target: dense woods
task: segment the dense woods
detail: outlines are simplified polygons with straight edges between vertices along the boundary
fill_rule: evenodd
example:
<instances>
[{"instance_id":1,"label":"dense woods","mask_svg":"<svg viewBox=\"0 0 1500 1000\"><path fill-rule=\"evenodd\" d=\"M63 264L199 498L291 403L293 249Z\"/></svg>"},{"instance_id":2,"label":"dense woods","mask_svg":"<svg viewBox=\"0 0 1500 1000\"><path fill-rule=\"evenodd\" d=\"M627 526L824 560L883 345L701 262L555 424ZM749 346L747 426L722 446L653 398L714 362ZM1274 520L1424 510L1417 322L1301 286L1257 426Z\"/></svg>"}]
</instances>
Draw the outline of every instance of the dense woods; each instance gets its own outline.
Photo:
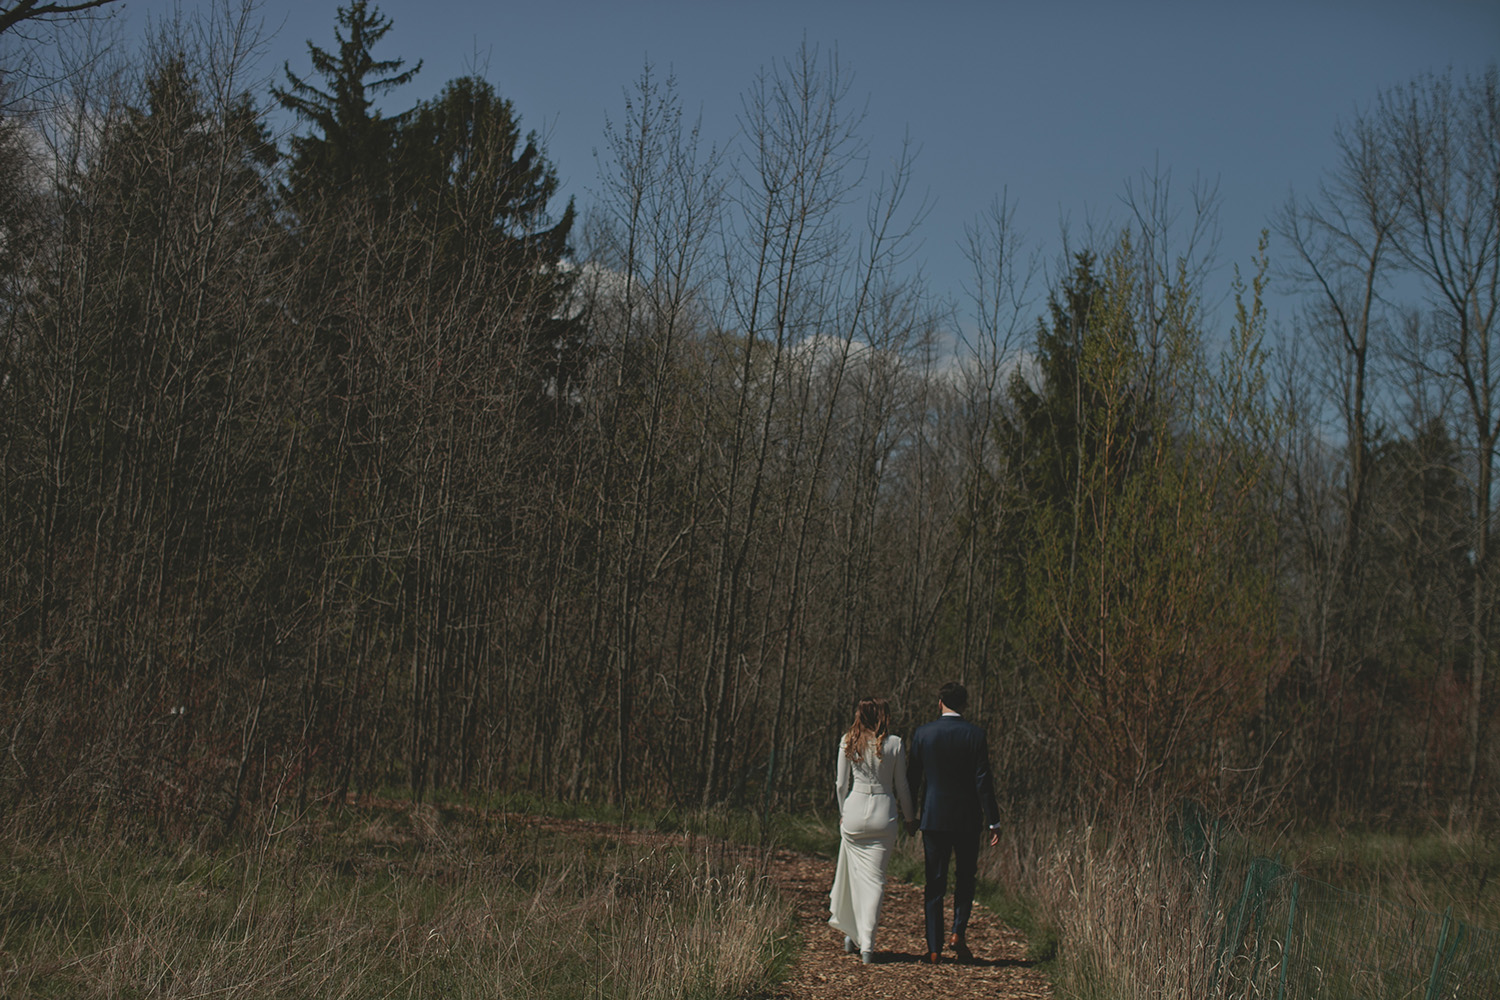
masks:
<instances>
[{"instance_id":1,"label":"dense woods","mask_svg":"<svg viewBox=\"0 0 1500 1000\"><path fill-rule=\"evenodd\" d=\"M421 75L392 51L391 22L356 0L269 93L246 89L254 47L245 21L163 33L120 66L88 61L44 84L7 73L0 117L0 806L36 805L61 818L98 805L172 830L229 829L279 808L372 793L512 792L630 804L787 809L827 803L835 738L857 695L889 694L909 731L950 677L968 683L1011 803L1171 808L1183 797L1255 815L1475 817L1496 807L1494 478L1500 426L1500 77L1426 77L1381 94L1342 128L1326 182L1267 219L1271 242L1245 249L1229 304L1217 307L1196 219L1177 216L1164 178L1133 194L1134 224L1042 265L1002 200L978 214L967 235L970 301L940 302L910 263L923 216L910 157L870 170L857 97L836 55L807 46L746 87L741 135L723 147L701 136L672 80L645 70L602 134L598 194L575 210L538 139L483 78L452 79L411 108L381 108L381 97ZM1267 329L1266 282L1297 288L1301 306L1285 331ZM273 111L296 129L277 142Z\"/></svg>"}]
</instances>

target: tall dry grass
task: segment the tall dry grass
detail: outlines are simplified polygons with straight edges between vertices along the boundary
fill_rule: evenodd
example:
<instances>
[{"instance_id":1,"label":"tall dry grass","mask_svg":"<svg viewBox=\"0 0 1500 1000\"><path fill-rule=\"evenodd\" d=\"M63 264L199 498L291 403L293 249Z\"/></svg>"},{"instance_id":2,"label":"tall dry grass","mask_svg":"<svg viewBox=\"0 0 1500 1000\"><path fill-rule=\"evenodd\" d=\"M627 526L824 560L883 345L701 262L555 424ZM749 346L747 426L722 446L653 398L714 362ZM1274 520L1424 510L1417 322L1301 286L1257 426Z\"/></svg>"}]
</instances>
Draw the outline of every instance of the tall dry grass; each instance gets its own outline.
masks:
<instances>
[{"instance_id":1,"label":"tall dry grass","mask_svg":"<svg viewBox=\"0 0 1500 1000\"><path fill-rule=\"evenodd\" d=\"M1305 899L1289 981L1295 983L1318 973L1302 955L1311 941L1322 954L1366 954L1365 971L1384 966L1394 978L1432 966L1428 939L1417 931L1438 921L1445 908L1477 927L1500 930L1500 851L1493 835L1476 831L1401 837L1387 834L1311 835L1265 844L1225 834L1198 855L1172 823L1117 819L1093 824L1034 818L1012 829L999 851L987 852L983 875L1025 898L1040 922L1055 929L1062 947L1053 982L1059 996L1089 1000L1199 1000L1258 996L1278 983L1288 917L1285 884L1267 894L1263 922L1249 909L1238 912L1254 856L1277 854L1302 877L1332 882L1345 892L1331 891L1344 901L1315 913ZM1411 924L1400 940L1374 930L1377 915L1393 905L1406 908Z\"/></svg>"},{"instance_id":2,"label":"tall dry grass","mask_svg":"<svg viewBox=\"0 0 1500 1000\"><path fill-rule=\"evenodd\" d=\"M503 997L697 998L743 996L765 987L789 917L766 883L755 857L704 841L621 837L602 824L581 835L576 826L517 825L504 818L389 811L269 832L233 849L131 844L104 831L82 836L29 837L13 823L0 844L0 996L97 998L126 996L258 998Z\"/></svg>"},{"instance_id":3,"label":"tall dry grass","mask_svg":"<svg viewBox=\"0 0 1500 1000\"><path fill-rule=\"evenodd\" d=\"M1218 995L1213 958L1223 927L1222 916L1205 907L1206 886L1166 837L1137 836L1126 826L1107 831L1088 825L1068 826L1038 823L1014 832L1001 849L989 855L984 875L1023 893L1061 941L1062 959L1055 968L1056 986L1061 996L1125 1000L1174 998L1197 1000Z\"/></svg>"}]
</instances>

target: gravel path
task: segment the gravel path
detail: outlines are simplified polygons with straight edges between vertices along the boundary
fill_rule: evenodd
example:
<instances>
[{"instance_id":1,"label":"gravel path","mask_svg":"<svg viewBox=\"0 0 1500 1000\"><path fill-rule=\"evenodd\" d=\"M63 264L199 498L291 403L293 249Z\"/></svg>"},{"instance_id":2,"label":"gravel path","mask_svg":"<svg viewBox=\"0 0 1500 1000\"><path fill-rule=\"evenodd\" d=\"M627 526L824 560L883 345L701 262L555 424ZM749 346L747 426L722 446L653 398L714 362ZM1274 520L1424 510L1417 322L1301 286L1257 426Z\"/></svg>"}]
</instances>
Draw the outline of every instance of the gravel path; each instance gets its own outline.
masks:
<instances>
[{"instance_id":1,"label":"gravel path","mask_svg":"<svg viewBox=\"0 0 1500 1000\"><path fill-rule=\"evenodd\" d=\"M828 926L828 893L833 879L833 861L783 851L772 858L771 875L793 907L806 945L794 970L777 995L780 1000L914 1000L981 997L987 1000L1030 1000L1053 997L1047 978L1026 959L1026 938L976 903L967 935L974 962L960 965L947 952L943 963L934 967L920 961L925 950L922 887L889 878L881 915L875 964L864 966L857 955L844 954L842 936Z\"/></svg>"}]
</instances>

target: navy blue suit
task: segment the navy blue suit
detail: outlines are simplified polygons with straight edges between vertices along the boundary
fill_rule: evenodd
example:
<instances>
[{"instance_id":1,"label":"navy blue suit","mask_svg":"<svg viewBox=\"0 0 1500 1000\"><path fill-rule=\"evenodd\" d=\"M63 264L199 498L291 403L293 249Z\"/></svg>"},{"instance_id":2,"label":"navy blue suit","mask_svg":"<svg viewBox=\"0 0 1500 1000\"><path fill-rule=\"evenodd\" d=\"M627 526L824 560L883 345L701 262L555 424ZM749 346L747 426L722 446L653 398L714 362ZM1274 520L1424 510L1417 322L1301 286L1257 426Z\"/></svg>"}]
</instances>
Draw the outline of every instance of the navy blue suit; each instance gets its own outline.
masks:
<instances>
[{"instance_id":1,"label":"navy blue suit","mask_svg":"<svg viewBox=\"0 0 1500 1000\"><path fill-rule=\"evenodd\" d=\"M989 750L984 730L960 717L947 715L919 727L911 738L908 754L908 782L920 806L926 871L925 908L928 951L941 952L944 897L950 856L955 863L954 933L962 935L966 930L974 896L981 828L998 823L998 812L989 765Z\"/></svg>"}]
</instances>

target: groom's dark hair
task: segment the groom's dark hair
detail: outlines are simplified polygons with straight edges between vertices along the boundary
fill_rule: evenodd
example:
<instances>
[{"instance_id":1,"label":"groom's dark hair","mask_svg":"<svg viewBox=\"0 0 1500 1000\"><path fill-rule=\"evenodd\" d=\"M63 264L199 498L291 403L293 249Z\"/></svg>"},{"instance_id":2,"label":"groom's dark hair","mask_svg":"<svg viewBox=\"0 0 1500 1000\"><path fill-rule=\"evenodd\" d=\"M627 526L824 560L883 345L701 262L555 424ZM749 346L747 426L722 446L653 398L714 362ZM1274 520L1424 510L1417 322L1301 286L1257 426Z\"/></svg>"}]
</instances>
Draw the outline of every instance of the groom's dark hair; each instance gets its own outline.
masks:
<instances>
[{"instance_id":1,"label":"groom's dark hair","mask_svg":"<svg viewBox=\"0 0 1500 1000\"><path fill-rule=\"evenodd\" d=\"M962 684L955 681L951 681L944 684L939 691L939 697L942 703L950 709L961 713L966 709L968 701L968 692Z\"/></svg>"}]
</instances>

